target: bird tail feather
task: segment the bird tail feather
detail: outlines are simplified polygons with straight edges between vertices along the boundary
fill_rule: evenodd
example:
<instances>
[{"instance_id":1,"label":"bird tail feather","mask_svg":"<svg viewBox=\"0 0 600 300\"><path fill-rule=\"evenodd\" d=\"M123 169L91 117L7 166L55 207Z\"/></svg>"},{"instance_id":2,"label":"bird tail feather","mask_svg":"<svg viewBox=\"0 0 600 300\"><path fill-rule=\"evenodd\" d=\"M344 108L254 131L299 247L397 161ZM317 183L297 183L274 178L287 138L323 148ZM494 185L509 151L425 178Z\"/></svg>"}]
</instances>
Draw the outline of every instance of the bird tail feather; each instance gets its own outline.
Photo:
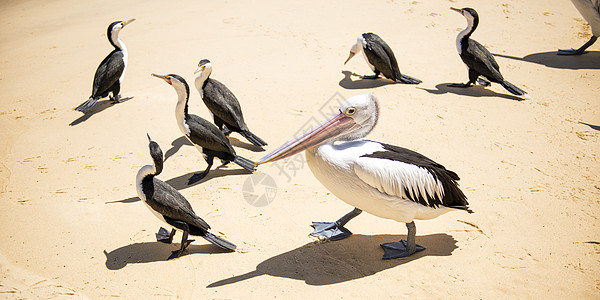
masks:
<instances>
[{"instance_id":1,"label":"bird tail feather","mask_svg":"<svg viewBox=\"0 0 600 300\"><path fill-rule=\"evenodd\" d=\"M411 84L418 84L422 82L422 81L416 78L412 77L402 74L400 76L400 81L404 83Z\"/></svg>"},{"instance_id":2,"label":"bird tail feather","mask_svg":"<svg viewBox=\"0 0 600 300\"><path fill-rule=\"evenodd\" d=\"M501 82L501 85L508 91L515 95L522 96L527 99L528 99L532 98L528 95L528 93L517 87L511 83L505 80L506 81Z\"/></svg>"},{"instance_id":3,"label":"bird tail feather","mask_svg":"<svg viewBox=\"0 0 600 300\"><path fill-rule=\"evenodd\" d=\"M81 104L74 109L77 111L79 111L85 113L95 105L97 101L97 99L93 97L90 97L89 99Z\"/></svg>"},{"instance_id":4,"label":"bird tail feather","mask_svg":"<svg viewBox=\"0 0 600 300\"><path fill-rule=\"evenodd\" d=\"M206 232L202 237L211 243L219 247L227 250L234 251L237 247L236 245L224 239L209 232Z\"/></svg>"},{"instance_id":5,"label":"bird tail feather","mask_svg":"<svg viewBox=\"0 0 600 300\"><path fill-rule=\"evenodd\" d=\"M254 145L257 146L261 147L262 146L266 146L267 144L266 142L251 132L247 130L245 130L240 132L240 134L243 136Z\"/></svg>"},{"instance_id":6,"label":"bird tail feather","mask_svg":"<svg viewBox=\"0 0 600 300\"><path fill-rule=\"evenodd\" d=\"M235 156L235 159L232 161L237 164L243 168L251 172L254 172L255 170L255 162L240 156Z\"/></svg>"}]
</instances>

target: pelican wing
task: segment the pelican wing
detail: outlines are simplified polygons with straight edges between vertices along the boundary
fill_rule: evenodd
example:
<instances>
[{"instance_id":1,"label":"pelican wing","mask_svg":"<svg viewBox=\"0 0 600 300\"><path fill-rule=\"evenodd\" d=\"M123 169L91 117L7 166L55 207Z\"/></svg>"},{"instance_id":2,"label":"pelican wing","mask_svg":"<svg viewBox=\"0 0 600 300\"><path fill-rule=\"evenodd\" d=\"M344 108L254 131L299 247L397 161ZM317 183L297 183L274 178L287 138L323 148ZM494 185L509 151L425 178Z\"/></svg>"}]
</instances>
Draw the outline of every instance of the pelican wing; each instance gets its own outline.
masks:
<instances>
[{"instance_id":1,"label":"pelican wing","mask_svg":"<svg viewBox=\"0 0 600 300\"><path fill-rule=\"evenodd\" d=\"M452 207L466 207L468 204L465 196L458 187L457 181L459 177L453 172L446 169L441 165L426 157L416 152L403 148L382 143L383 150L359 157L354 164L354 173L364 182L383 193L412 201L430 207L437 207L441 205Z\"/></svg>"}]
</instances>

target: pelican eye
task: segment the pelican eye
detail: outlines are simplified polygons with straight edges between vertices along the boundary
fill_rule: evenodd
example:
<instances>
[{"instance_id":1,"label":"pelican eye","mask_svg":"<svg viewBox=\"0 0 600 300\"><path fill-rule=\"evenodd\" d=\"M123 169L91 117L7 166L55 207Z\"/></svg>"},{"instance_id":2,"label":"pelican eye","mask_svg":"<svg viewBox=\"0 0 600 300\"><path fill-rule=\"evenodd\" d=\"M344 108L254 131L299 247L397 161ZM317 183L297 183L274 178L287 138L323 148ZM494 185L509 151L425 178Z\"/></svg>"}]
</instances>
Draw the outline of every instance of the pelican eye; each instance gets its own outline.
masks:
<instances>
[{"instance_id":1,"label":"pelican eye","mask_svg":"<svg viewBox=\"0 0 600 300\"><path fill-rule=\"evenodd\" d=\"M350 116L354 114L355 114L356 110L354 107L350 107L346 109L345 112L346 115Z\"/></svg>"}]
</instances>

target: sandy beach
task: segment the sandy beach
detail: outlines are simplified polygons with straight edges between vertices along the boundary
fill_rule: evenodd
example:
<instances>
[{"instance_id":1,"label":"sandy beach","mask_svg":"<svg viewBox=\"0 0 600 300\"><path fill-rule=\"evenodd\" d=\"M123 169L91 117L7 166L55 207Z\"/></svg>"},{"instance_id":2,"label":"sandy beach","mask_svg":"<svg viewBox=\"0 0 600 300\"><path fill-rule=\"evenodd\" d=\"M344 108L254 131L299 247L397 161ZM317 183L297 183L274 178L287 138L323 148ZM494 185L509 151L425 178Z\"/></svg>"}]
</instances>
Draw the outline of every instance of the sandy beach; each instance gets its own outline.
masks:
<instances>
[{"instance_id":1,"label":"sandy beach","mask_svg":"<svg viewBox=\"0 0 600 300\"><path fill-rule=\"evenodd\" d=\"M425 299L538 299L549 298L596 299L600 297L600 157L600 43L590 47L584 56L556 56L556 49L578 47L590 38L592 31L569 0L435 1L175 1L8 1L0 3L0 141L0 299L62 298L307 299ZM324 119L347 97L372 92L380 99L380 119L369 138L418 151L457 173L474 214L451 212L430 221L417 221L417 243L428 249L405 259L383 260L380 244L406 238L406 225L364 213L346 225L355 235L337 242L319 242L309 236L311 221L333 221L353 209L322 186L312 174L302 154L282 162L263 165L252 175L234 164L216 168L202 181L187 186L187 178L207 167L202 155L183 138L175 120L176 95L172 87L149 74L179 74L191 84L190 112L211 120L211 115L193 86L194 71L200 59L211 59L214 69L211 76L227 85L240 100L249 129L270 143L263 150L250 144L236 132L229 137L238 154L255 161L305 129ZM179 248L180 232L172 245L157 242L154 234L162 224L137 197L134 178L140 167L149 163L147 132L160 145L166 157L164 172L157 177L178 189L213 230L239 246L230 254L197 237L183 257L167 261L169 254ZM457 54L455 38L467 22L449 7L474 7L482 20L472 37L494 53L505 78L528 92L532 99L522 101L497 85L459 89L445 86L449 83L468 81L467 70ZM99 63L112 49L105 36L110 22L137 18L120 33L130 57L120 95L134 98L114 105L104 97L88 115L72 110L90 96L93 75ZM359 33L376 32L392 47L403 73L424 80L420 85L396 84L386 79L366 80L355 75L372 74L361 55L342 65Z\"/></svg>"}]
</instances>

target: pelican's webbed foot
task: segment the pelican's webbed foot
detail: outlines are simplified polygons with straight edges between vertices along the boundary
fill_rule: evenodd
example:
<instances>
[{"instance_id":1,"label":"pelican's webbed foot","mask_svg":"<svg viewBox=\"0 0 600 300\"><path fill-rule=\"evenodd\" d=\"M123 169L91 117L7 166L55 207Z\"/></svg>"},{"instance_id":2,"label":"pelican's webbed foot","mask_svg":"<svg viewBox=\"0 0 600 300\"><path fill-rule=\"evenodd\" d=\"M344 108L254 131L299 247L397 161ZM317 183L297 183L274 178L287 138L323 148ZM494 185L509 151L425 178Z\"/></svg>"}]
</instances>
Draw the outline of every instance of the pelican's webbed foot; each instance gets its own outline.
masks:
<instances>
[{"instance_id":1,"label":"pelican's webbed foot","mask_svg":"<svg viewBox=\"0 0 600 300\"><path fill-rule=\"evenodd\" d=\"M327 240L333 241L340 240L349 237L353 233L343 226L338 224L337 222L314 222L311 226L315 229L310 235L315 237L329 239Z\"/></svg>"},{"instance_id":2,"label":"pelican's webbed foot","mask_svg":"<svg viewBox=\"0 0 600 300\"><path fill-rule=\"evenodd\" d=\"M401 240L398 242L384 243L380 245L384 250L383 259L393 259L407 257L417 252L425 250L425 248L421 246L416 244L414 249L410 249L406 240Z\"/></svg>"}]
</instances>

